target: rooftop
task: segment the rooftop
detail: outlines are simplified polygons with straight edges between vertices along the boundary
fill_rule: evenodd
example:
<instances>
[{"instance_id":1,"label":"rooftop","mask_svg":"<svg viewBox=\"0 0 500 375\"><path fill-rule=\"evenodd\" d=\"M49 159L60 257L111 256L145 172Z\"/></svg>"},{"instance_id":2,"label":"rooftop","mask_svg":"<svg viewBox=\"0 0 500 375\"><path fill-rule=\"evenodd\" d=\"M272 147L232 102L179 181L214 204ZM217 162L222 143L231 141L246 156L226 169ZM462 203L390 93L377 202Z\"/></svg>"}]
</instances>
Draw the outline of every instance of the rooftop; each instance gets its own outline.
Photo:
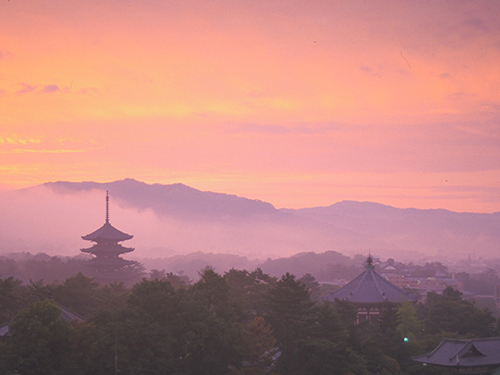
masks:
<instances>
[{"instance_id":1,"label":"rooftop","mask_svg":"<svg viewBox=\"0 0 500 375\"><path fill-rule=\"evenodd\" d=\"M56 302L61 311L61 313L60 318L66 321L70 322L75 320L79 322L85 321L84 320L84 318L78 314L74 312L62 305ZM12 322L0 326L0 337L10 336L10 332L9 327Z\"/></svg>"},{"instance_id":2,"label":"rooftop","mask_svg":"<svg viewBox=\"0 0 500 375\"><path fill-rule=\"evenodd\" d=\"M134 237L126 233L122 232L114 227L107 221L102 227L91 233L82 237L82 239L92 241L98 242L103 241L115 241L115 242L128 240Z\"/></svg>"},{"instance_id":3,"label":"rooftop","mask_svg":"<svg viewBox=\"0 0 500 375\"><path fill-rule=\"evenodd\" d=\"M106 191L106 207L105 224L95 231L89 234L81 237L82 239L91 241L100 242L116 242L128 240L134 237L119 230L112 226L109 222L109 195Z\"/></svg>"},{"instance_id":4,"label":"rooftop","mask_svg":"<svg viewBox=\"0 0 500 375\"><path fill-rule=\"evenodd\" d=\"M331 301L336 299L349 301L355 303L380 303L387 302L400 303L405 300L416 301L417 297L396 286L374 271L371 259L369 256L364 272L343 287L333 292L324 299Z\"/></svg>"},{"instance_id":5,"label":"rooftop","mask_svg":"<svg viewBox=\"0 0 500 375\"><path fill-rule=\"evenodd\" d=\"M450 367L464 367L487 366L500 365L500 337L491 337L493 338L455 339L443 338L438 346L432 352L411 358L414 361L427 364Z\"/></svg>"}]
</instances>

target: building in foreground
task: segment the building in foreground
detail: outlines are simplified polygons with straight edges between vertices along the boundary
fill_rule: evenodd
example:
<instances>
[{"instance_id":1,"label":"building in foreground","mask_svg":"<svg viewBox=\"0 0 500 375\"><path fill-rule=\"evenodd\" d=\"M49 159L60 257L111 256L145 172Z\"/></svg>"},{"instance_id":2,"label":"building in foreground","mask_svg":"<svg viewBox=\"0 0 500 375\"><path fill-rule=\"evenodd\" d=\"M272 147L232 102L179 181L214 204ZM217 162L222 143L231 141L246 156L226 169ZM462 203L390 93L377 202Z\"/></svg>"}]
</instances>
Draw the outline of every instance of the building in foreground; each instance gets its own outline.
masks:
<instances>
[{"instance_id":1,"label":"building in foreground","mask_svg":"<svg viewBox=\"0 0 500 375\"><path fill-rule=\"evenodd\" d=\"M494 337L490 338L456 339L443 338L438 346L432 352L411 358L413 360L426 366L431 365L437 366L449 369L451 373L484 375L491 374L500 374L500 337Z\"/></svg>"},{"instance_id":2,"label":"building in foreground","mask_svg":"<svg viewBox=\"0 0 500 375\"><path fill-rule=\"evenodd\" d=\"M112 226L109 221L109 196L106 191L106 212L104 225L95 231L81 238L88 241L94 242L93 247L80 249L83 252L95 256L87 262L87 266L93 271L91 273L97 281L104 282L124 282L129 281L138 277L140 273L140 266L137 262L123 259L120 255L134 251L134 248L123 247L120 242L132 239L133 236L123 232Z\"/></svg>"},{"instance_id":3,"label":"building in foreground","mask_svg":"<svg viewBox=\"0 0 500 375\"><path fill-rule=\"evenodd\" d=\"M357 318L358 323L365 320L371 320L378 317L382 308L390 304L399 304L405 300L409 300L413 302L417 300L416 296L396 286L377 273L374 269L372 258L368 257L364 272L344 286L328 295L325 299L332 302L338 300L349 301L358 307Z\"/></svg>"},{"instance_id":4,"label":"building in foreground","mask_svg":"<svg viewBox=\"0 0 500 375\"><path fill-rule=\"evenodd\" d=\"M64 306L58 303L55 304L60 308L61 312L60 319L64 320L68 322L74 321L83 322L85 319L80 315L71 310ZM12 322L10 322L1 326L0 327L0 338L5 337L9 337L11 333L10 330L10 326Z\"/></svg>"}]
</instances>

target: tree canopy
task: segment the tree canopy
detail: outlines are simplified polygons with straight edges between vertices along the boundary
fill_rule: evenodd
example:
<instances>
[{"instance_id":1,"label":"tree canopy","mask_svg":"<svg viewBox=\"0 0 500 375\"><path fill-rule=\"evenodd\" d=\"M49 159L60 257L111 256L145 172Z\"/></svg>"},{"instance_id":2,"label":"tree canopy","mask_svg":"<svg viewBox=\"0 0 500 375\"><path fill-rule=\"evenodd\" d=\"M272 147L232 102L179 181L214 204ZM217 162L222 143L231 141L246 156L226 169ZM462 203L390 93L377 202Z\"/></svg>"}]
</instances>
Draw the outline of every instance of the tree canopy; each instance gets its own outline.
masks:
<instances>
[{"instance_id":1,"label":"tree canopy","mask_svg":"<svg viewBox=\"0 0 500 375\"><path fill-rule=\"evenodd\" d=\"M0 324L9 323L9 336L0 338L0 374L107 374L117 372L121 374L295 375L324 374L415 374L424 372L409 358L433 349L442 336L455 337L484 337L496 334L498 326L491 313L462 298L461 293L449 287L441 294L429 293L425 302L383 305L378 319L355 324L357 307L346 301L323 303L317 296L318 282L309 274L299 279L287 272L279 280L258 269L251 271L232 269L221 276L212 268L204 268L195 284L177 275L158 271L149 279L144 279L130 287L117 283L102 285L79 272L61 282L47 284L40 280L24 285L12 278L0 279ZM64 320L60 305L86 317L84 322Z\"/></svg>"}]
</instances>

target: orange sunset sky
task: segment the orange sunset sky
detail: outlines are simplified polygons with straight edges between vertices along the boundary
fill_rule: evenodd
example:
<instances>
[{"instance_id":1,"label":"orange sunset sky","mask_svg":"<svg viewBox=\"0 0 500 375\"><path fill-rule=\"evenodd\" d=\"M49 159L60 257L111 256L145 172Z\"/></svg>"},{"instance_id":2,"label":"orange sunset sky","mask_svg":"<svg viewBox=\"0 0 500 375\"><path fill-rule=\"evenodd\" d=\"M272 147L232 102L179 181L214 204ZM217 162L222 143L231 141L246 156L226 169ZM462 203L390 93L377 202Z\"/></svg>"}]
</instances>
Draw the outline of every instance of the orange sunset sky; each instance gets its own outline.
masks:
<instances>
[{"instance_id":1,"label":"orange sunset sky","mask_svg":"<svg viewBox=\"0 0 500 375\"><path fill-rule=\"evenodd\" d=\"M106 182L128 177L150 183L183 183L198 189L228 193L269 202L278 207L298 208L332 204L345 199L378 202L399 207L444 208L456 211L489 212L500 211L500 1L417 1L229 0L5 0L0 3L0 190L13 190L56 180Z\"/></svg>"}]
</instances>

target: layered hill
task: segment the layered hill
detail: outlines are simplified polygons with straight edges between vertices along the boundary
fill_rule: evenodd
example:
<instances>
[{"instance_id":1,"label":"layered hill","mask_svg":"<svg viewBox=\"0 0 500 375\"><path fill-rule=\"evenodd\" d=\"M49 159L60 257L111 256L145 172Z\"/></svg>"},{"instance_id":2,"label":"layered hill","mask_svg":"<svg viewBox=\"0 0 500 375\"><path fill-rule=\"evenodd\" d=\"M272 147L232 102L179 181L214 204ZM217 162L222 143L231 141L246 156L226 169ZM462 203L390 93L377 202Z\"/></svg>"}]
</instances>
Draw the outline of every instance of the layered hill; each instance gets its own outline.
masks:
<instances>
[{"instance_id":1,"label":"layered hill","mask_svg":"<svg viewBox=\"0 0 500 375\"><path fill-rule=\"evenodd\" d=\"M485 214L479 213L459 213L441 209L430 209L426 210L410 208L402 209L371 202L365 202L343 201L327 207L306 208L297 210L281 210L295 215L320 221L340 228L371 237L377 242L383 242L385 248L415 251L433 255L440 255L444 257L463 256L494 258L500 256L500 213Z\"/></svg>"},{"instance_id":2,"label":"layered hill","mask_svg":"<svg viewBox=\"0 0 500 375\"><path fill-rule=\"evenodd\" d=\"M130 245L136 248L135 257L163 257L200 251L218 254L234 254L260 260L306 252L320 253L331 250L348 255L373 253L405 259L428 257L445 259L452 256L465 258L469 255L477 257L497 257L500 237L500 213L489 214L459 213L443 210L400 209L375 203L343 201L327 207L296 209L277 209L269 203L226 194L201 191L182 184L148 184L131 179L107 183L85 182L55 182L0 195L3 213L0 219L0 239L4 251L43 251L51 254L76 255L84 244L80 238L103 224L105 190L109 191L111 199L111 222L119 229L134 235Z\"/></svg>"}]
</instances>

